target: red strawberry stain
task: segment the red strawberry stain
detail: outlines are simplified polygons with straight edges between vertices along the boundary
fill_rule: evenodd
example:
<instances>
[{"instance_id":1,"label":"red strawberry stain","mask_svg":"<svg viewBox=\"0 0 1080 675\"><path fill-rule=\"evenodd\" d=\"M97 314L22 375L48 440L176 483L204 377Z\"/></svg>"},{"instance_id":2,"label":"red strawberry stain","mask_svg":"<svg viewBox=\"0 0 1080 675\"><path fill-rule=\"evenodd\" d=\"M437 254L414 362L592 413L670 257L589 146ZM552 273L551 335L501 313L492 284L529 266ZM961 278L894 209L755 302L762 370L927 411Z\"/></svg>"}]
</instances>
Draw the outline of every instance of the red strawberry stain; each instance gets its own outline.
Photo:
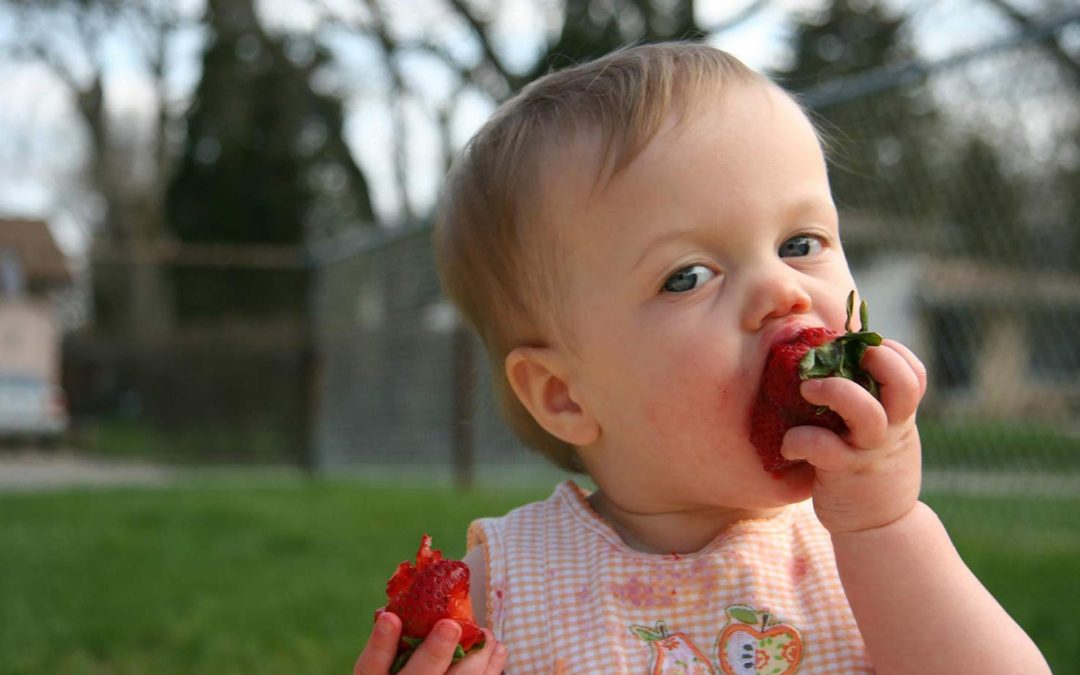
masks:
<instances>
[{"instance_id":1,"label":"red strawberry stain","mask_svg":"<svg viewBox=\"0 0 1080 675\"><path fill-rule=\"evenodd\" d=\"M809 562L806 556L798 556L791 562L791 578L797 583L802 582L806 577L809 571Z\"/></svg>"},{"instance_id":2,"label":"red strawberry stain","mask_svg":"<svg viewBox=\"0 0 1080 675\"><path fill-rule=\"evenodd\" d=\"M638 576L632 576L624 583L611 583L609 589L613 596L625 604L639 608L653 608L671 606L674 602L670 593L665 593L663 589L651 583L643 582Z\"/></svg>"}]
</instances>

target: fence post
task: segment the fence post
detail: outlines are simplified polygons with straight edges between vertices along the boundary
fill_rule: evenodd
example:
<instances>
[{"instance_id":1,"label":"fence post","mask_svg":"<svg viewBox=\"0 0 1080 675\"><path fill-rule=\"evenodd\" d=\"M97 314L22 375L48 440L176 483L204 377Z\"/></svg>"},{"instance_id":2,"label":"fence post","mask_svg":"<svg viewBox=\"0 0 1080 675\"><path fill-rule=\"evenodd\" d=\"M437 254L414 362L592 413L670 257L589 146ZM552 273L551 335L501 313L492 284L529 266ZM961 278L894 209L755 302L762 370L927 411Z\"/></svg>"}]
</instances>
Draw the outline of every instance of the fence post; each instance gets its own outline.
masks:
<instances>
[{"instance_id":1,"label":"fence post","mask_svg":"<svg viewBox=\"0 0 1080 675\"><path fill-rule=\"evenodd\" d=\"M320 408L323 403L320 332L321 289L324 270L319 264L317 259L309 249L306 253L304 282L306 286L306 300L303 310L300 345L300 384L301 408L299 416L297 458L299 468L309 478L314 477L322 468L318 451L316 434Z\"/></svg>"},{"instance_id":2,"label":"fence post","mask_svg":"<svg viewBox=\"0 0 1080 675\"><path fill-rule=\"evenodd\" d=\"M452 332L453 386L452 447L453 479L456 489L467 490L473 486L475 470L473 427L474 400L476 385L476 378L473 349L468 331L460 322Z\"/></svg>"},{"instance_id":3,"label":"fence post","mask_svg":"<svg viewBox=\"0 0 1080 675\"><path fill-rule=\"evenodd\" d=\"M320 361L315 342L315 338L310 328L305 328L301 340L300 368L301 370L300 381L302 405L298 427L298 461L299 467L307 477L313 477L319 469L316 445L316 422L320 401L321 388L320 377Z\"/></svg>"}]
</instances>

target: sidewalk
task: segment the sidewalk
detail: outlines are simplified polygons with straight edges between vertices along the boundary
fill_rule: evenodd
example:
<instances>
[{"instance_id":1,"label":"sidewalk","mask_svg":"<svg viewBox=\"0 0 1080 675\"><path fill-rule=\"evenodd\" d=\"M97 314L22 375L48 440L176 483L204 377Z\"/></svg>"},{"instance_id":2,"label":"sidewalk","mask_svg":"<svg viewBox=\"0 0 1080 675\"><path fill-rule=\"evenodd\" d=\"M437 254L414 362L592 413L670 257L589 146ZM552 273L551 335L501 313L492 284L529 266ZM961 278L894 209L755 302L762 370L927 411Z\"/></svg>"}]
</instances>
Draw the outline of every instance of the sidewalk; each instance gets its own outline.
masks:
<instances>
[{"instance_id":1,"label":"sidewalk","mask_svg":"<svg viewBox=\"0 0 1080 675\"><path fill-rule=\"evenodd\" d=\"M0 454L0 492L19 491L33 491L79 487L130 485L163 485L168 482L173 472L168 468L145 462L91 458L68 451L2 450Z\"/></svg>"},{"instance_id":2,"label":"sidewalk","mask_svg":"<svg viewBox=\"0 0 1080 675\"><path fill-rule=\"evenodd\" d=\"M1080 474L1045 471L982 471L975 469L927 469L923 476L923 492L941 494L1032 497L1080 497Z\"/></svg>"},{"instance_id":3,"label":"sidewalk","mask_svg":"<svg viewBox=\"0 0 1080 675\"><path fill-rule=\"evenodd\" d=\"M250 480L257 477L263 479L300 479L301 473L293 467L172 467L144 461L93 458L70 451L22 451L0 450L0 493L122 486L143 486L160 487L179 484L192 479ZM940 494L1033 497L1070 497L1080 495L1080 474L1040 471L983 471L975 469L930 469L923 473L923 493ZM415 481L431 480L431 476L416 465L393 467L374 465L368 467L345 470L332 474L345 478L363 476L366 480ZM499 484L521 482L511 467L498 467ZM478 484L492 484L492 467L478 467Z\"/></svg>"}]
</instances>

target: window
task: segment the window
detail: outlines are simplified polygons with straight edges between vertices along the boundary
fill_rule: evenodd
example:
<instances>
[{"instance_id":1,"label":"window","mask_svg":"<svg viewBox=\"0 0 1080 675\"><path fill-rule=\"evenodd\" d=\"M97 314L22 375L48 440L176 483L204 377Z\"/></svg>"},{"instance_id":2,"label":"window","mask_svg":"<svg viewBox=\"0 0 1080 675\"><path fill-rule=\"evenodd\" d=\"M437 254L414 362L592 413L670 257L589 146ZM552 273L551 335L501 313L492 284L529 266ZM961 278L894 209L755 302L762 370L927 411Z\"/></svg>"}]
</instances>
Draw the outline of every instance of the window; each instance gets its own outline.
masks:
<instances>
[{"instance_id":1,"label":"window","mask_svg":"<svg viewBox=\"0 0 1080 675\"><path fill-rule=\"evenodd\" d=\"M25 291L25 279L20 259L15 250L0 250L0 297L21 297Z\"/></svg>"},{"instance_id":2,"label":"window","mask_svg":"<svg viewBox=\"0 0 1080 675\"><path fill-rule=\"evenodd\" d=\"M1033 375L1040 380L1052 382L1076 381L1080 373L1080 309L1040 309L1032 314L1027 326L1028 335L1030 367Z\"/></svg>"}]
</instances>

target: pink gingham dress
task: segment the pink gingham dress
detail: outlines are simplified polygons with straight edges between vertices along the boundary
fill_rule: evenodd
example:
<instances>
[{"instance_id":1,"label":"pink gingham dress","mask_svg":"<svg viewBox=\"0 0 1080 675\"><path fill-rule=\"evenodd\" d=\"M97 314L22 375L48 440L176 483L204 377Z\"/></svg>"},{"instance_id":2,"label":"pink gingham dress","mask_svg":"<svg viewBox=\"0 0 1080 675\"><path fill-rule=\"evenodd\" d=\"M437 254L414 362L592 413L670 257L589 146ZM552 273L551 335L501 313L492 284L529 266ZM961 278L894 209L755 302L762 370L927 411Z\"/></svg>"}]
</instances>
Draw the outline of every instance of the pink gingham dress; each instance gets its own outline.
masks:
<instances>
[{"instance_id":1,"label":"pink gingham dress","mask_svg":"<svg viewBox=\"0 0 1080 675\"><path fill-rule=\"evenodd\" d=\"M519 507L502 517L477 520L469 527L468 548L481 547L487 563L487 623L509 652L506 674L698 673L704 675L773 673L777 675L865 673L873 671L838 577L829 535L816 518L809 501L794 505L772 518L737 522L699 552L686 555L654 555L631 550L585 500L587 494L572 481L565 481L547 500Z\"/></svg>"}]
</instances>

